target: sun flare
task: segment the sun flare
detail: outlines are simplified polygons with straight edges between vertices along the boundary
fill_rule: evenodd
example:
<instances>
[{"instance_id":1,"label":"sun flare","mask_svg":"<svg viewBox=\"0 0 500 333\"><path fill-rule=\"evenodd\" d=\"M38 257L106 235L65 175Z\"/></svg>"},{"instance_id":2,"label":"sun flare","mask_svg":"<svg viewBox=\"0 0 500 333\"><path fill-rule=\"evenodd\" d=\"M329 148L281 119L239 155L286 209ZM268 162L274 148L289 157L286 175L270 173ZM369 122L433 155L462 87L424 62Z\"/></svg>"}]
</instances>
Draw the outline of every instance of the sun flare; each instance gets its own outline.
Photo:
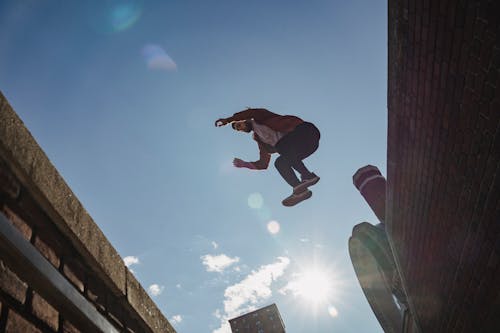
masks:
<instances>
[{"instance_id":1,"label":"sun flare","mask_svg":"<svg viewBox=\"0 0 500 333\"><path fill-rule=\"evenodd\" d=\"M314 305L319 305L324 304L327 302L332 291L332 284L328 274L324 271L315 269L311 270L308 270L303 273L297 275L297 279L289 283L288 288L293 294L302 298L308 303Z\"/></svg>"}]
</instances>

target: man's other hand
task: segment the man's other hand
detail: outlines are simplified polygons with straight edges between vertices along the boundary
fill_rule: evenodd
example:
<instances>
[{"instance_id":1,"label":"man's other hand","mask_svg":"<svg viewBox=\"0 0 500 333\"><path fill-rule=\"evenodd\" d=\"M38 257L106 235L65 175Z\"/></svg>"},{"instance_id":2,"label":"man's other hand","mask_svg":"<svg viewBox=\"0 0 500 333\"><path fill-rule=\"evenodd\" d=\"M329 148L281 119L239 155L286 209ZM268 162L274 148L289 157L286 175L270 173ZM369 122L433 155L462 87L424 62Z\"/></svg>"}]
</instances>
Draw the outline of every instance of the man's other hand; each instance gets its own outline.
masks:
<instances>
[{"instance_id":1,"label":"man's other hand","mask_svg":"<svg viewBox=\"0 0 500 333\"><path fill-rule=\"evenodd\" d=\"M238 158L234 158L233 163L234 166L238 168L242 168L246 167L247 168L251 168L250 165L250 163L242 160Z\"/></svg>"},{"instance_id":2,"label":"man's other hand","mask_svg":"<svg viewBox=\"0 0 500 333\"><path fill-rule=\"evenodd\" d=\"M225 125L229 123L228 122L227 118L221 118L217 120L216 119L215 125L216 127L220 127Z\"/></svg>"}]
</instances>

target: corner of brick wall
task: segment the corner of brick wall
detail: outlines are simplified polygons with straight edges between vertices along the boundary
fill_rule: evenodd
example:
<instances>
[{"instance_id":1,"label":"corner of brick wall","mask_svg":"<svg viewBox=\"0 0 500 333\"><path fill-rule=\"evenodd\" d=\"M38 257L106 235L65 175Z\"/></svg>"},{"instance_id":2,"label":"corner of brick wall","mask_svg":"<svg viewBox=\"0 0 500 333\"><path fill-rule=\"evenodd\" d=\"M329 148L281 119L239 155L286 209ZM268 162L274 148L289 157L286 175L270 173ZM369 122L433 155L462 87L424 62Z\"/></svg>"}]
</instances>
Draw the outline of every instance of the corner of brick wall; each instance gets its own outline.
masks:
<instances>
[{"instance_id":1,"label":"corner of brick wall","mask_svg":"<svg viewBox=\"0 0 500 333\"><path fill-rule=\"evenodd\" d=\"M161 333L175 331L136 279L128 270L118 253L109 242L51 163L0 92L0 210L25 239L83 296L111 323L121 331ZM34 290L15 273L15 268L5 266L0 253L0 332L79 332L81 331L64 317L64 309L56 309L43 298L38 291Z\"/></svg>"}]
</instances>

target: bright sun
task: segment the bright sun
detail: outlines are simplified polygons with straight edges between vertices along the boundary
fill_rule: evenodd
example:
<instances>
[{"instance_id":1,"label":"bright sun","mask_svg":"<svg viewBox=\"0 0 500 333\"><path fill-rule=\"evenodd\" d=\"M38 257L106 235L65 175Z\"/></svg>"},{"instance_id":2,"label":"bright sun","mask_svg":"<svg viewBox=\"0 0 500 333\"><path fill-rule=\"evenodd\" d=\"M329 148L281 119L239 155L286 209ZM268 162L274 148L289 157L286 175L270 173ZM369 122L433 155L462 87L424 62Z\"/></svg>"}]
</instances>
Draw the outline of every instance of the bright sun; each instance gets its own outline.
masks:
<instances>
[{"instance_id":1,"label":"bright sun","mask_svg":"<svg viewBox=\"0 0 500 333\"><path fill-rule=\"evenodd\" d=\"M311 270L299 275L297 280L294 283L293 289L295 294L304 298L308 302L312 304L317 305L323 304L327 302L329 297L332 290L331 282L328 276L325 272L318 270Z\"/></svg>"}]
</instances>

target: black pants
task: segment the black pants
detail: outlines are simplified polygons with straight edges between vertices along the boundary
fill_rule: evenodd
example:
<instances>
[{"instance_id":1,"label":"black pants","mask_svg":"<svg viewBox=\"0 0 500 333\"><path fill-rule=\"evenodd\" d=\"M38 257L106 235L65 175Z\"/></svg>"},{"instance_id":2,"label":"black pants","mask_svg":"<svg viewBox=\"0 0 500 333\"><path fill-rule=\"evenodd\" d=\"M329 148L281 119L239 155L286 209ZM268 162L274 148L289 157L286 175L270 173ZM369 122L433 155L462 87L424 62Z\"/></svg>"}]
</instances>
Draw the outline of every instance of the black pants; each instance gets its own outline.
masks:
<instances>
[{"instance_id":1,"label":"black pants","mask_svg":"<svg viewBox=\"0 0 500 333\"><path fill-rule=\"evenodd\" d=\"M280 155L275 162L275 166L285 181L293 187L297 186L300 182L294 171L294 168L301 175L302 179L312 178L311 172L307 169L302 161L316 151L319 145L320 133L316 126L308 122L304 122L296 127L293 131L284 136L276 145L275 148Z\"/></svg>"}]
</instances>

